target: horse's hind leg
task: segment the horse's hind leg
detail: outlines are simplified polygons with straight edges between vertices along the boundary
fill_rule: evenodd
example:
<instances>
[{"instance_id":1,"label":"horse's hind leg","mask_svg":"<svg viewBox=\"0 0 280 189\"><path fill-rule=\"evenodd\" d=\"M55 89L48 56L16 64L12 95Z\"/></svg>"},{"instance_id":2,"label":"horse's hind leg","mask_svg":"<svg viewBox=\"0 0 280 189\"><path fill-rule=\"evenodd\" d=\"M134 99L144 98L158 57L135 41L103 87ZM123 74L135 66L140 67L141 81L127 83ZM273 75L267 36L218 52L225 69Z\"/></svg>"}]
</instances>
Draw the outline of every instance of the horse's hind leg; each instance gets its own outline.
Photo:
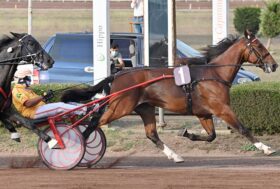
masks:
<instances>
[{"instance_id":1,"label":"horse's hind leg","mask_svg":"<svg viewBox=\"0 0 280 189\"><path fill-rule=\"evenodd\" d=\"M238 132L244 136L256 146L259 150L263 150L266 155L269 155L275 152L275 150L271 149L272 148L268 146L257 140L248 129L244 127L238 119L234 112L233 112L229 106L224 106L221 110L223 111L219 112L216 114L215 115L220 118L227 122L231 127L232 128L236 129Z\"/></svg>"},{"instance_id":2,"label":"horse's hind leg","mask_svg":"<svg viewBox=\"0 0 280 189\"><path fill-rule=\"evenodd\" d=\"M182 162L184 161L182 157L178 155L172 150L163 143L160 139L157 132L156 128L155 109L154 107L149 105L150 104L141 104L141 105L136 107L135 112L140 115L144 123L146 135L153 143L155 143L158 148L162 150L165 155L170 159L172 159L177 163Z\"/></svg>"},{"instance_id":3,"label":"horse's hind leg","mask_svg":"<svg viewBox=\"0 0 280 189\"><path fill-rule=\"evenodd\" d=\"M190 133L185 129L180 135L188 138L193 141L205 141L212 142L216 137L215 129L214 126L212 116L208 116L206 117L200 117L199 119L201 124L206 131L208 135L209 136L202 136Z\"/></svg>"}]
</instances>

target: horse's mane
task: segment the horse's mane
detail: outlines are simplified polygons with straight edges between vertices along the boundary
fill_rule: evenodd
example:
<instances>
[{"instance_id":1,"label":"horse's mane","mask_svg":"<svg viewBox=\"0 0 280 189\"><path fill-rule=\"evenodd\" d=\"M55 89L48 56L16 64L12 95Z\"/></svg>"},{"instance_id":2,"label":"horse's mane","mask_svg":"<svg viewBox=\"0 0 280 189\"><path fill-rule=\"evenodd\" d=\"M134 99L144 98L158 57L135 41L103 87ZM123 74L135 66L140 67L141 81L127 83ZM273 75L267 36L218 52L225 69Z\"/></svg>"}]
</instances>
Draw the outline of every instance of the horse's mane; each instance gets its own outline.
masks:
<instances>
[{"instance_id":1,"label":"horse's mane","mask_svg":"<svg viewBox=\"0 0 280 189\"><path fill-rule=\"evenodd\" d=\"M0 40L0 51L2 51L5 46L13 41L15 37L10 37L6 35L3 35L2 39L1 37Z\"/></svg>"},{"instance_id":2,"label":"horse's mane","mask_svg":"<svg viewBox=\"0 0 280 189\"><path fill-rule=\"evenodd\" d=\"M210 45L203 49L202 48L203 54L207 62L208 63L216 57L220 55L224 52L236 42L239 38L238 36L230 35L228 36L230 37L225 38L222 40L216 45Z\"/></svg>"},{"instance_id":3,"label":"horse's mane","mask_svg":"<svg viewBox=\"0 0 280 189\"><path fill-rule=\"evenodd\" d=\"M224 52L236 42L239 38L239 36L228 35L230 36L222 40L216 45L209 45L205 48L202 49L202 52L203 56L201 57L183 58L178 58L176 61L176 65L200 65L207 64L212 60L223 53Z\"/></svg>"}]
</instances>

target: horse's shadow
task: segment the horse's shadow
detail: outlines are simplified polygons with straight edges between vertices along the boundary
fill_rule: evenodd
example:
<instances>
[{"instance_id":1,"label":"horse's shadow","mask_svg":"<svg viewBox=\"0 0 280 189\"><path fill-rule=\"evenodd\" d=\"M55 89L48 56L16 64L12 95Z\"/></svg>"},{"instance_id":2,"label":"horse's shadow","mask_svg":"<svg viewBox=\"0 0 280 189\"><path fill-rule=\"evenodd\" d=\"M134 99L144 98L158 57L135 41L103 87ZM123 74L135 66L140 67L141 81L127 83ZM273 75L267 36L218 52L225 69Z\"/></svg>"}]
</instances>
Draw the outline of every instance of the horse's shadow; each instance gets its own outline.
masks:
<instances>
[{"instance_id":1,"label":"horse's shadow","mask_svg":"<svg viewBox=\"0 0 280 189\"><path fill-rule=\"evenodd\" d=\"M277 150L276 152L268 156L274 157L275 156L280 156L280 150Z\"/></svg>"}]
</instances>

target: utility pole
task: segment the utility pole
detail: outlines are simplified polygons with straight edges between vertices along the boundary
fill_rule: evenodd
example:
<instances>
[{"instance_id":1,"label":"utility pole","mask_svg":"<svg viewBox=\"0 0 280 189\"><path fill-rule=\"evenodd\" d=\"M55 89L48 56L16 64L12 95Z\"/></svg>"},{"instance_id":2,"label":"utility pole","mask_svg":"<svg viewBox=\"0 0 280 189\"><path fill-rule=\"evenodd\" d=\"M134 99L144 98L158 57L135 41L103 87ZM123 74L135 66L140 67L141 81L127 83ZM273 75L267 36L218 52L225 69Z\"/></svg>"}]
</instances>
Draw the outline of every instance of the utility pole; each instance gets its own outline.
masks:
<instances>
[{"instance_id":1,"label":"utility pole","mask_svg":"<svg viewBox=\"0 0 280 189\"><path fill-rule=\"evenodd\" d=\"M175 0L168 0L168 40L168 66L172 67L174 65L176 57L176 4ZM160 108L159 109L159 124L158 126L163 128L164 127L166 126L166 123L164 119L164 109Z\"/></svg>"},{"instance_id":2,"label":"utility pole","mask_svg":"<svg viewBox=\"0 0 280 189\"><path fill-rule=\"evenodd\" d=\"M228 0L212 0L212 9L213 13L212 18L212 27L213 39L212 44L217 44L218 42L228 36L228 18L229 8L229 4Z\"/></svg>"},{"instance_id":3,"label":"utility pole","mask_svg":"<svg viewBox=\"0 0 280 189\"><path fill-rule=\"evenodd\" d=\"M28 34L32 34L32 0L28 0Z\"/></svg>"},{"instance_id":4,"label":"utility pole","mask_svg":"<svg viewBox=\"0 0 280 189\"><path fill-rule=\"evenodd\" d=\"M175 0L168 0L168 66L174 66L175 61L176 57L176 4Z\"/></svg>"},{"instance_id":5,"label":"utility pole","mask_svg":"<svg viewBox=\"0 0 280 189\"><path fill-rule=\"evenodd\" d=\"M110 17L109 6L109 0L93 0L93 33L93 51L94 58L93 56L94 78L94 84L96 84L102 79L103 79L109 75L110 75L109 57L110 39L110 34L109 21Z\"/></svg>"},{"instance_id":6,"label":"utility pole","mask_svg":"<svg viewBox=\"0 0 280 189\"><path fill-rule=\"evenodd\" d=\"M109 59L110 37L110 27L109 22L110 18L109 5L109 0L93 0L93 68L94 72L93 77L94 81L93 82L94 85L98 83L101 80L105 78L110 75L110 63ZM104 128L104 127L108 128L108 124L102 127Z\"/></svg>"}]
</instances>

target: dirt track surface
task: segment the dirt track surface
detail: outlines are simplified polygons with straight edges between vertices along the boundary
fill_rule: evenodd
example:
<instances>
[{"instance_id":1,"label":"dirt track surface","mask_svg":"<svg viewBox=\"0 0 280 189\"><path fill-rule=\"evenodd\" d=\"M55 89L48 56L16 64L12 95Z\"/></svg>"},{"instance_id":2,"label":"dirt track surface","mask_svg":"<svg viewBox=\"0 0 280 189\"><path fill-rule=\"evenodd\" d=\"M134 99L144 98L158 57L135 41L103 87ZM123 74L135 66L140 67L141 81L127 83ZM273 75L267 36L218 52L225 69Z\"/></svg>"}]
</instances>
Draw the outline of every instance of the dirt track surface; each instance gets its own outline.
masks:
<instances>
[{"instance_id":1,"label":"dirt track surface","mask_svg":"<svg viewBox=\"0 0 280 189\"><path fill-rule=\"evenodd\" d=\"M37 157L14 157L12 166L17 167L15 162L21 160L27 162L28 166L32 166L29 162L35 162L35 168L4 168L0 170L0 188L10 189L35 188L78 189L93 188L104 189L116 189L120 188L125 189L136 189L151 188L156 189L187 188L198 189L203 188L228 189L245 188L247 189L280 188L280 157L240 157L236 156L228 157L198 157L184 156L185 162L178 164L173 163L163 156L141 156L141 154L132 154L122 155L106 155L98 165L97 167L89 169L85 168L76 168L70 171L53 171L46 168L39 162L33 160ZM0 158L1 168L5 161L5 157Z\"/></svg>"},{"instance_id":2,"label":"dirt track surface","mask_svg":"<svg viewBox=\"0 0 280 189\"><path fill-rule=\"evenodd\" d=\"M77 170L69 172L56 172L47 170L33 169L29 169L5 170L0 172L1 178L1 185L8 189L36 188L77 189L93 188L100 189L104 188L109 189L116 189L120 188L125 189L142 189L146 188L161 189L171 189L190 188L194 189L199 188L227 189L246 188L262 189L279 188L280 186L278 179L280 175L278 170L247 170L225 169L182 169L178 170L170 169L162 169L156 168L146 169L113 169L91 170Z\"/></svg>"}]
</instances>

